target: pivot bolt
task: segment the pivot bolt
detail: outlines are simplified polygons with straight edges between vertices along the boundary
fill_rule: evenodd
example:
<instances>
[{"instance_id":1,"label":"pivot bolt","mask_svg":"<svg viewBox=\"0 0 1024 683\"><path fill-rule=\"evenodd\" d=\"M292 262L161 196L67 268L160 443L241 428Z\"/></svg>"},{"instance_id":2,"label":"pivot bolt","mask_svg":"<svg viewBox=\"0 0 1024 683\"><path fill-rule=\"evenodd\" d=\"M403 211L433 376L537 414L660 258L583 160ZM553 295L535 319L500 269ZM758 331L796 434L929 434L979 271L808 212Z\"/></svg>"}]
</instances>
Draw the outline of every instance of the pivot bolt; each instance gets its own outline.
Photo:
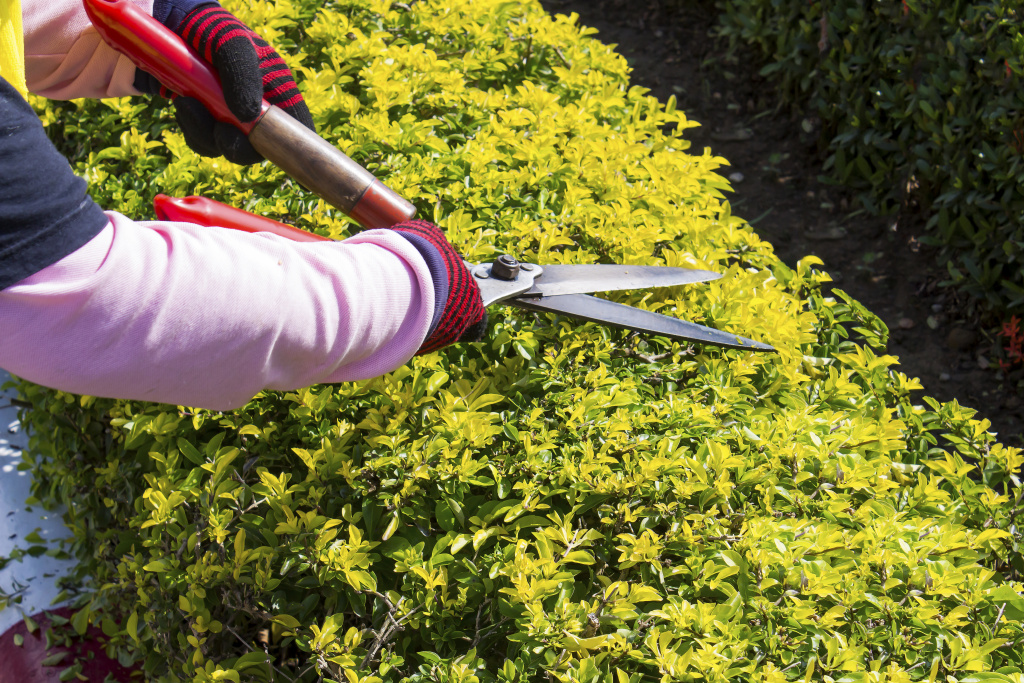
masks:
<instances>
[{"instance_id":1,"label":"pivot bolt","mask_svg":"<svg viewBox=\"0 0 1024 683\"><path fill-rule=\"evenodd\" d=\"M515 280L518 276L520 269L520 263L512 256L506 254L500 256L493 261L491 271L491 276L497 279L507 281Z\"/></svg>"}]
</instances>

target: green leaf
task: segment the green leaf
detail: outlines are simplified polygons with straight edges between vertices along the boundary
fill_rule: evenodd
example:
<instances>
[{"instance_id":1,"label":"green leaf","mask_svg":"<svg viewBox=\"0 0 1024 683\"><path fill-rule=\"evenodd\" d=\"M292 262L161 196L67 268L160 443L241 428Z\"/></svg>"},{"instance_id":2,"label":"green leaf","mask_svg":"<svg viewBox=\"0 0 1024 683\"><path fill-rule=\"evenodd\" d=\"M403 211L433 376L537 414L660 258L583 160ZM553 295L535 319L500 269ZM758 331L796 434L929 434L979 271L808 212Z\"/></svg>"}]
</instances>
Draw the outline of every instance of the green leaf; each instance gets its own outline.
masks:
<instances>
[{"instance_id":1,"label":"green leaf","mask_svg":"<svg viewBox=\"0 0 1024 683\"><path fill-rule=\"evenodd\" d=\"M432 374L426 385L426 395L431 396L435 394L441 387L448 383L450 378L449 374L443 371L439 371Z\"/></svg>"},{"instance_id":2,"label":"green leaf","mask_svg":"<svg viewBox=\"0 0 1024 683\"><path fill-rule=\"evenodd\" d=\"M1009 585L1003 584L988 591L988 599L997 609L1002 605L1006 605L1003 613L1005 618L1011 619L1017 621L1024 621L1024 596L1020 595L1012 588Z\"/></svg>"},{"instance_id":3,"label":"green leaf","mask_svg":"<svg viewBox=\"0 0 1024 683\"><path fill-rule=\"evenodd\" d=\"M276 615L270 620L290 629L297 629L301 626L301 622L293 616L287 615Z\"/></svg>"},{"instance_id":4,"label":"green leaf","mask_svg":"<svg viewBox=\"0 0 1024 683\"><path fill-rule=\"evenodd\" d=\"M87 605L87 606L75 612L72 616L70 622L75 631L80 636L84 636L89 626L91 613L91 607Z\"/></svg>"},{"instance_id":5,"label":"green leaf","mask_svg":"<svg viewBox=\"0 0 1024 683\"><path fill-rule=\"evenodd\" d=\"M447 502L442 500L437 502L435 506L435 516L438 526L445 531L450 532L455 529L455 517L450 506Z\"/></svg>"},{"instance_id":6,"label":"green leaf","mask_svg":"<svg viewBox=\"0 0 1024 683\"><path fill-rule=\"evenodd\" d=\"M82 680L85 678L81 676L81 664L76 664L76 665L63 669L58 676L58 681L65 682L75 680Z\"/></svg>"},{"instance_id":7,"label":"green leaf","mask_svg":"<svg viewBox=\"0 0 1024 683\"><path fill-rule=\"evenodd\" d=\"M144 571L159 573L170 571L171 566L169 561L163 559L159 559L148 563L143 568Z\"/></svg>"},{"instance_id":8,"label":"green leaf","mask_svg":"<svg viewBox=\"0 0 1024 683\"><path fill-rule=\"evenodd\" d=\"M177 438L177 445L181 454L196 465L201 465L205 463L205 460L196 448L182 437Z\"/></svg>"},{"instance_id":9,"label":"green leaf","mask_svg":"<svg viewBox=\"0 0 1024 683\"><path fill-rule=\"evenodd\" d=\"M265 652L255 651L243 655L237 659L233 665L233 669L243 671L248 668L259 665L264 665L270 657Z\"/></svg>"},{"instance_id":10,"label":"green leaf","mask_svg":"<svg viewBox=\"0 0 1024 683\"><path fill-rule=\"evenodd\" d=\"M133 611L126 621L125 630L128 636L138 645L140 642L138 635L138 612Z\"/></svg>"},{"instance_id":11,"label":"green leaf","mask_svg":"<svg viewBox=\"0 0 1024 683\"><path fill-rule=\"evenodd\" d=\"M387 541L398 530L400 522L397 510L392 516L390 521L381 538L382 541Z\"/></svg>"},{"instance_id":12,"label":"green leaf","mask_svg":"<svg viewBox=\"0 0 1024 683\"><path fill-rule=\"evenodd\" d=\"M565 563L573 563L587 565L594 564L595 561L591 553L584 551L573 551L566 554L562 561Z\"/></svg>"},{"instance_id":13,"label":"green leaf","mask_svg":"<svg viewBox=\"0 0 1024 683\"><path fill-rule=\"evenodd\" d=\"M443 500L461 528L465 528L465 523L466 525L464 514L461 505L456 500L444 494Z\"/></svg>"},{"instance_id":14,"label":"green leaf","mask_svg":"<svg viewBox=\"0 0 1024 683\"><path fill-rule=\"evenodd\" d=\"M51 667L59 664L69 655L68 651L61 651L49 655L40 662L40 666Z\"/></svg>"}]
</instances>

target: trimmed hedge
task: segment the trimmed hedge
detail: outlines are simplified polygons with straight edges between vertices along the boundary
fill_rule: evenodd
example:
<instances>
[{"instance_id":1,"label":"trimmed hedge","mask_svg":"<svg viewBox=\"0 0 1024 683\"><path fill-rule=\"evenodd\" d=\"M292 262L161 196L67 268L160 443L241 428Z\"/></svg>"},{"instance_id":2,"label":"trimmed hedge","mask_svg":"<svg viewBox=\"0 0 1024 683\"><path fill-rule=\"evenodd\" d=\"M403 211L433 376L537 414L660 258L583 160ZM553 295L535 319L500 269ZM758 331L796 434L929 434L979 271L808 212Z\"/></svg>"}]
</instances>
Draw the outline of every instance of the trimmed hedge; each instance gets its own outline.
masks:
<instances>
[{"instance_id":1,"label":"trimmed hedge","mask_svg":"<svg viewBox=\"0 0 1024 683\"><path fill-rule=\"evenodd\" d=\"M761 72L777 84L786 99L817 113L823 121L821 140L828 152L825 168L829 180L853 189L868 211L885 214L920 207L927 219L928 242L938 246L954 283L999 313L1024 311L1024 47L1021 4L1008 0L973 0L967 3L938 0L888 0L866 3L859 0L719 0L721 33L734 42L752 43L768 62Z\"/></svg>"},{"instance_id":2,"label":"trimmed hedge","mask_svg":"<svg viewBox=\"0 0 1024 683\"><path fill-rule=\"evenodd\" d=\"M615 299L771 341L778 356L703 348L507 309L494 309L488 341L419 357L386 378L262 395L232 413L74 396L21 383L38 501L66 504L81 592L72 627L100 624L121 661L141 663L151 680L414 682L464 683L837 680L1024 681L1020 468L1024 453L1001 445L967 407L910 400L918 383L895 370L882 321L843 294L826 298L814 258L788 269L722 199L721 158L688 154L686 115L629 85L625 60L566 17L548 17L535 3L465 0L418 2L282 0L228 4L278 46L298 73L321 131L439 222L471 261L490 258L496 250L544 263L624 262L708 267L726 276L706 285L617 294ZM200 193L341 238L351 226L269 166L245 169L193 156L160 106L142 99L110 102L38 103L49 129L105 206L143 217L155 192Z\"/></svg>"}]
</instances>

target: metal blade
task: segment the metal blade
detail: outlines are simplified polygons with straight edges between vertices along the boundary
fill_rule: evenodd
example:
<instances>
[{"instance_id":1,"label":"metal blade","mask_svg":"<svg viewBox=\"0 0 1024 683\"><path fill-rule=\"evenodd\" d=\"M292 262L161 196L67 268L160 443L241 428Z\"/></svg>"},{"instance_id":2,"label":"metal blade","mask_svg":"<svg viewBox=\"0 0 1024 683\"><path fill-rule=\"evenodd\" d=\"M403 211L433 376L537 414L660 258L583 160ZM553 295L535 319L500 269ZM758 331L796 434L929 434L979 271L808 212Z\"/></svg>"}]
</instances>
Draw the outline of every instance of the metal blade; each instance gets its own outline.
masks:
<instances>
[{"instance_id":1,"label":"metal blade","mask_svg":"<svg viewBox=\"0 0 1024 683\"><path fill-rule=\"evenodd\" d=\"M673 286L711 281L723 276L709 271L672 267L608 264L588 264L584 265L544 265L542 274L535 280L533 288L524 296L550 296Z\"/></svg>"},{"instance_id":2,"label":"metal blade","mask_svg":"<svg viewBox=\"0 0 1024 683\"><path fill-rule=\"evenodd\" d=\"M571 294L549 297L508 299L506 303L527 310L556 313L605 325L665 336L677 340L754 351L776 351L772 346L729 333L724 332L679 319L617 303L584 294Z\"/></svg>"}]
</instances>

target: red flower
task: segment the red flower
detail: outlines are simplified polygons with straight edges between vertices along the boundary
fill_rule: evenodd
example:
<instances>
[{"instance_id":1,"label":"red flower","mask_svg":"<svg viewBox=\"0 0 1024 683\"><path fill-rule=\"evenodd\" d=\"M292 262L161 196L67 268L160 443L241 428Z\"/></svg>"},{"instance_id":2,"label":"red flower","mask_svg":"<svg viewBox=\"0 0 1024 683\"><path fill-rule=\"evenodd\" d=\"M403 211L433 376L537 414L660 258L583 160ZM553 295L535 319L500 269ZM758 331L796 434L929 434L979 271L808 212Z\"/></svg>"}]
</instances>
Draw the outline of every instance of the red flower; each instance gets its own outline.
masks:
<instances>
[{"instance_id":1,"label":"red flower","mask_svg":"<svg viewBox=\"0 0 1024 683\"><path fill-rule=\"evenodd\" d=\"M1021 320L1016 316L1011 316L1011 318L1003 324L1000 335L1006 339L1008 343L1003 347L1007 354L1007 361L1000 361L1000 366L1003 370L1007 370L1013 365L1020 363L1024 363L1024 332L1021 327Z\"/></svg>"}]
</instances>

